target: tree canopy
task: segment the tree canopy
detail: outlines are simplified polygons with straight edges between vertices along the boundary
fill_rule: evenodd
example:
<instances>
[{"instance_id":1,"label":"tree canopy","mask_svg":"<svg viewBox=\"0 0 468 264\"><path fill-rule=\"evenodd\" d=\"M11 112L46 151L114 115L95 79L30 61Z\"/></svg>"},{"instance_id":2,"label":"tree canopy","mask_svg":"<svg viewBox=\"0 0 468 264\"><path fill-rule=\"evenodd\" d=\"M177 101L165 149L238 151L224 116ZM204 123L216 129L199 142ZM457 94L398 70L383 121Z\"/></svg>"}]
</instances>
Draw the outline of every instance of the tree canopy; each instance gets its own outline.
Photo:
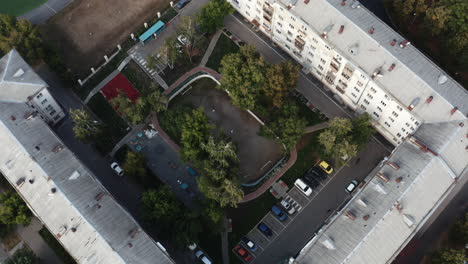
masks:
<instances>
[{"instance_id":1,"label":"tree canopy","mask_svg":"<svg viewBox=\"0 0 468 264\"><path fill-rule=\"evenodd\" d=\"M431 260L431 263L436 264L464 264L468 259L466 256L465 250L463 248L461 249L442 249L436 252L433 256Z\"/></svg>"},{"instance_id":2,"label":"tree canopy","mask_svg":"<svg viewBox=\"0 0 468 264\"><path fill-rule=\"evenodd\" d=\"M9 52L11 49L15 48L28 63L34 63L44 57L44 50L42 46L40 33L37 27L30 22L22 19L18 20L13 16L5 14L0 14L0 51L5 54Z\"/></svg>"},{"instance_id":3,"label":"tree canopy","mask_svg":"<svg viewBox=\"0 0 468 264\"><path fill-rule=\"evenodd\" d=\"M227 1L223 0L213 0L207 4L202 7L197 17L200 24L201 29L206 32L210 33L214 33L215 31L223 26L224 18L227 15L233 12L233 8Z\"/></svg>"},{"instance_id":4,"label":"tree canopy","mask_svg":"<svg viewBox=\"0 0 468 264\"><path fill-rule=\"evenodd\" d=\"M29 224L32 215L31 212L25 203L17 193L13 191L7 191L0 194L0 221L4 224Z\"/></svg>"},{"instance_id":5,"label":"tree canopy","mask_svg":"<svg viewBox=\"0 0 468 264\"><path fill-rule=\"evenodd\" d=\"M286 61L278 64L275 64L268 68L266 75L267 76L265 84L263 88L265 94L271 98L272 104L276 107L281 107L283 104L285 99L289 94L293 90L296 88L298 75L299 67L290 61Z\"/></svg>"},{"instance_id":6,"label":"tree canopy","mask_svg":"<svg viewBox=\"0 0 468 264\"><path fill-rule=\"evenodd\" d=\"M210 130L215 127L209 122L208 118L204 112L204 108L198 108L193 110L192 110L190 114L187 113L182 127L181 139L181 143L183 147L181 153L184 159L193 161L200 158L201 150L200 146L207 140Z\"/></svg>"},{"instance_id":7,"label":"tree canopy","mask_svg":"<svg viewBox=\"0 0 468 264\"><path fill-rule=\"evenodd\" d=\"M7 264L37 264L41 263L40 261L35 255L32 251L26 248L24 248L15 252L15 254L9 259L4 263Z\"/></svg>"},{"instance_id":8,"label":"tree canopy","mask_svg":"<svg viewBox=\"0 0 468 264\"><path fill-rule=\"evenodd\" d=\"M98 121L93 118L89 112L83 109L70 109L70 115L73 121L73 127L72 129L77 139L78 139L84 142L89 142L97 138L102 132L102 124Z\"/></svg>"},{"instance_id":9,"label":"tree canopy","mask_svg":"<svg viewBox=\"0 0 468 264\"><path fill-rule=\"evenodd\" d=\"M258 100L259 95L262 90L266 80L265 75L267 69L269 65L264 59L256 50L255 46L242 46L239 52L226 55L221 61L221 67L220 71L223 77L219 88L228 91L234 105L238 106L244 109L253 109Z\"/></svg>"}]
</instances>

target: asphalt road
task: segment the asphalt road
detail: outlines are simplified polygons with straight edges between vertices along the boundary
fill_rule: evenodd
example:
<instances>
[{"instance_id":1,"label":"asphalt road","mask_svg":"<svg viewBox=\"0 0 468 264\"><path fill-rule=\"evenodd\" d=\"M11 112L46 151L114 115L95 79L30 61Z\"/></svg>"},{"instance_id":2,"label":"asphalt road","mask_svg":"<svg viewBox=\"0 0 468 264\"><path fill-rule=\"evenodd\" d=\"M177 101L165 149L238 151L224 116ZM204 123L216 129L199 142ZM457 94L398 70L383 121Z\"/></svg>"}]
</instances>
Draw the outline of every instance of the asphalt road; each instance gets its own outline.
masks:
<instances>
[{"instance_id":1,"label":"asphalt road","mask_svg":"<svg viewBox=\"0 0 468 264\"><path fill-rule=\"evenodd\" d=\"M311 197L307 198L298 192L295 187L288 193L302 208L300 212L284 223L277 221L269 212L263 220L273 229L274 234L272 238L267 238L254 227L249 236L260 245L261 249L254 254L255 258L251 263L277 263L295 255L312 237L314 233L318 230L326 219L350 197L344 190L352 179L362 180L376 167L383 158L389 154L392 148L373 138L357 156L351 160L349 167L345 167L322 185ZM329 117L341 116L346 117L352 116L351 112L342 108L322 86L319 81L300 73L297 90L303 94L312 104ZM279 63L288 57L283 51L271 47L271 42L265 37L259 36L250 30L250 27L233 16L228 16L225 20L225 27L235 35L245 42L256 46L258 51L271 63Z\"/></svg>"},{"instance_id":2,"label":"asphalt road","mask_svg":"<svg viewBox=\"0 0 468 264\"><path fill-rule=\"evenodd\" d=\"M32 10L21 16L19 17L30 20L33 24L41 24L46 22L49 18L53 16L57 13L59 12L71 3L74 1L72 0L48 0L47 2L40 6Z\"/></svg>"}]
</instances>

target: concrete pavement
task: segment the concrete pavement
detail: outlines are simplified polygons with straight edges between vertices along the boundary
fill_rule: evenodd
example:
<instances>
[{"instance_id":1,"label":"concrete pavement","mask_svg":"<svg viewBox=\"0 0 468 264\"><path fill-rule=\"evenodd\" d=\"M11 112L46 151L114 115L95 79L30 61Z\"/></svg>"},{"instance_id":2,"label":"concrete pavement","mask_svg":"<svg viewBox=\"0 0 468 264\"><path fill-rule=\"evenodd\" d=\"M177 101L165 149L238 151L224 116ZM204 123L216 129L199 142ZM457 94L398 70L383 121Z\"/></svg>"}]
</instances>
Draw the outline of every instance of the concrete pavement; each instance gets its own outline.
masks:
<instances>
[{"instance_id":1,"label":"concrete pavement","mask_svg":"<svg viewBox=\"0 0 468 264\"><path fill-rule=\"evenodd\" d=\"M43 226L39 219L33 216L31 222L28 226L18 225L16 230L18 234L22 239L36 255L38 257L45 263L52 264L61 264L63 263L58 257L55 253L43 239L38 232L43 228Z\"/></svg>"},{"instance_id":2,"label":"concrete pavement","mask_svg":"<svg viewBox=\"0 0 468 264\"><path fill-rule=\"evenodd\" d=\"M221 36L222 30L218 29L217 31L211 40L209 45L199 65L200 66L205 66L208 61L209 58L214 49L219 38Z\"/></svg>"},{"instance_id":3,"label":"concrete pavement","mask_svg":"<svg viewBox=\"0 0 468 264\"><path fill-rule=\"evenodd\" d=\"M49 18L53 16L59 12L71 3L74 1L72 0L48 0L47 2L19 17L29 20L34 24L41 24L46 22Z\"/></svg>"}]
</instances>

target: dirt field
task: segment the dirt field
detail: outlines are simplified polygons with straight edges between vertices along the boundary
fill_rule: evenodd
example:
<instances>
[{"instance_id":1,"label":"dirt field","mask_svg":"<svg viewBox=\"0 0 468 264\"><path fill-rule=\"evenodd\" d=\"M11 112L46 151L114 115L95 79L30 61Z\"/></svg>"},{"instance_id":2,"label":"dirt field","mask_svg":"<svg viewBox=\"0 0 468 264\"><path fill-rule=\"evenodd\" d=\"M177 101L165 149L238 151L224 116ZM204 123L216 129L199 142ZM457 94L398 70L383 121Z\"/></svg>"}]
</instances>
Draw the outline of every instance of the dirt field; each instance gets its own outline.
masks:
<instances>
[{"instance_id":1,"label":"dirt field","mask_svg":"<svg viewBox=\"0 0 468 264\"><path fill-rule=\"evenodd\" d=\"M158 11L162 12L169 4L170 0L76 0L56 16L53 16L43 28L43 34L46 41L52 44L59 49L67 65L75 72L80 73L89 71L89 68L104 60L103 56L111 52L116 49L116 45L121 43L129 37L130 33L134 32L146 22L155 17Z\"/></svg>"},{"instance_id":2,"label":"dirt field","mask_svg":"<svg viewBox=\"0 0 468 264\"><path fill-rule=\"evenodd\" d=\"M230 99L226 93L215 88L215 83L208 79L202 79L192 84L193 88L181 96L172 101L171 104L181 104L189 102L196 107L203 107L205 112L212 122L235 142L238 148L241 176L244 183L251 182L265 174L282 156L282 147L278 142L256 135L261 126L249 113L234 106L230 103Z\"/></svg>"}]
</instances>

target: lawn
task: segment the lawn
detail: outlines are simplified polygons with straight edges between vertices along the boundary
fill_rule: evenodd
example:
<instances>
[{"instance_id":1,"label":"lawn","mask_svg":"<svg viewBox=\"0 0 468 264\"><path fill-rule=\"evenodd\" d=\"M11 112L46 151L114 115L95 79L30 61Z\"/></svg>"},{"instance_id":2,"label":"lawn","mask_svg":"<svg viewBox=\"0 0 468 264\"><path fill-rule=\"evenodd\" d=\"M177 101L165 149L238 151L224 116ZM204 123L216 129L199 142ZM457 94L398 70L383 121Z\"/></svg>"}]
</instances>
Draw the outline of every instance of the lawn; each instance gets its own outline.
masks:
<instances>
[{"instance_id":1,"label":"lawn","mask_svg":"<svg viewBox=\"0 0 468 264\"><path fill-rule=\"evenodd\" d=\"M99 93L94 96L90 100L87 105L105 125L104 133L104 137L96 142L96 147L101 153L105 155L111 151L116 143L122 138L126 135L128 126L124 120L118 115L105 98Z\"/></svg>"},{"instance_id":2,"label":"lawn","mask_svg":"<svg viewBox=\"0 0 468 264\"><path fill-rule=\"evenodd\" d=\"M64 264L76 264L76 262L73 258L62 246L57 240L54 235L52 235L46 227L43 227L39 232L39 233L44 240L60 259L61 259Z\"/></svg>"},{"instance_id":3,"label":"lawn","mask_svg":"<svg viewBox=\"0 0 468 264\"><path fill-rule=\"evenodd\" d=\"M239 51L239 47L237 44L224 34L221 34L221 35L206 65L206 66L215 70L219 72L220 65L222 58L226 55L231 53L235 53Z\"/></svg>"},{"instance_id":4,"label":"lawn","mask_svg":"<svg viewBox=\"0 0 468 264\"><path fill-rule=\"evenodd\" d=\"M14 0L16 1L10 0L4 0L0 5L0 13L4 13L16 16L22 15L31 10L41 5L46 2L48 1L46 0Z\"/></svg>"},{"instance_id":5,"label":"lawn","mask_svg":"<svg viewBox=\"0 0 468 264\"><path fill-rule=\"evenodd\" d=\"M152 92L151 87L154 86L158 87L158 84L153 81L133 60L127 64L121 72L132 84L142 95L147 95Z\"/></svg>"}]
</instances>

